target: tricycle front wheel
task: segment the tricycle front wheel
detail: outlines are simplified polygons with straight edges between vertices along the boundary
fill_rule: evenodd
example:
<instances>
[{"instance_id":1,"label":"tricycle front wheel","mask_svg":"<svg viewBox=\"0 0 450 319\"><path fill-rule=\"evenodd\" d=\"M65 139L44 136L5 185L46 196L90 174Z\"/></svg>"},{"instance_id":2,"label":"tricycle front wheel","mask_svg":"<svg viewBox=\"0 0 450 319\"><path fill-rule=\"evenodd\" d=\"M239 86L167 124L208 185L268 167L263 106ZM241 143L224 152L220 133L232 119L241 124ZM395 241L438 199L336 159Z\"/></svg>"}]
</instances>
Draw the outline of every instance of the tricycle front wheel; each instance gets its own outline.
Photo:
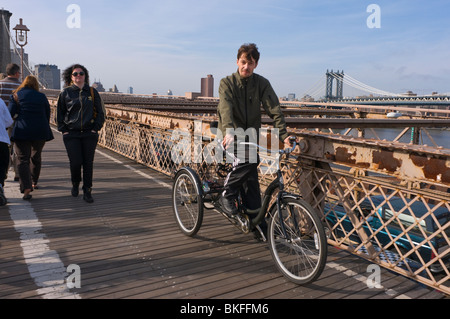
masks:
<instances>
[{"instance_id":1,"label":"tricycle front wheel","mask_svg":"<svg viewBox=\"0 0 450 319\"><path fill-rule=\"evenodd\" d=\"M289 280L297 284L307 284L317 279L322 272L326 263L327 255L327 240L322 222L310 205L301 199L286 198L282 200L281 209L279 212L276 203L271 208L271 219L268 229L268 239L270 251L278 269Z\"/></svg>"}]
</instances>

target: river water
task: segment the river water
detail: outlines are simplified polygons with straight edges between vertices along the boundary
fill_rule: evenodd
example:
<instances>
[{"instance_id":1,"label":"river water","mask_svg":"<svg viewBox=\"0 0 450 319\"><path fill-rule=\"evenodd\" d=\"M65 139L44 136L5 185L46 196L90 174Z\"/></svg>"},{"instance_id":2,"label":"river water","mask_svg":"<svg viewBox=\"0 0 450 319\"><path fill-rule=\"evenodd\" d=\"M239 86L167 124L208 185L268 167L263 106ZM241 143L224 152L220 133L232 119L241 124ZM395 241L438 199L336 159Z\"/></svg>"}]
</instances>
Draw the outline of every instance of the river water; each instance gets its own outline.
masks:
<instances>
[{"instance_id":1,"label":"river water","mask_svg":"<svg viewBox=\"0 0 450 319\"><path fill-rule=\"evenodd\" d=\"M442 129L426 129L431 136L437 145L445 148L450 149L450 129ZM375 132L381 140L385 139L391 141L397 137L403 130L399 128L385 128L383 129L375 129ZM420 143L421 145L425 144L434 148L434 144L430 140L428 136L425 132L421 132L420 139ZM411 129L398 141L404 143L411 143ZM371 129L366 129L366 138L376 138Z\"/></svg>"}]
</instances>

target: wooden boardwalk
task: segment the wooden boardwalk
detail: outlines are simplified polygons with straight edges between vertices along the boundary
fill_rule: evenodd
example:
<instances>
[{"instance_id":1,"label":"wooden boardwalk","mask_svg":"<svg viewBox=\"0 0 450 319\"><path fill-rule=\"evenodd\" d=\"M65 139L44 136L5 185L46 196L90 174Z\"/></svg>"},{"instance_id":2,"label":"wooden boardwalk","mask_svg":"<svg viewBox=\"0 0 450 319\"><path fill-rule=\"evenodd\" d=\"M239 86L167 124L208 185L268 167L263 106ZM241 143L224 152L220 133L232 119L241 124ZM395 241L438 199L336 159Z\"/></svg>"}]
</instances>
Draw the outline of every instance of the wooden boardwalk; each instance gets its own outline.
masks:
<instances>
[{"instance_id":1,"label":"wooden boardwalk","mask_svg":"<svg viewBox=\"0 0 450 319\"><path fill-rule=\"evenodd\" d=\"M60 134L56 133L55 140L45 145L40 188L32 192L33 198L30 202L23 201L17 183L8 178L5 191L9 201L8 205L0 208L0 299L42 298L119 299L125 298L178 299L273 299L350 298L359 299L382 298L446 298L443 294L401 276L381 269L381 288L368 288L367 283L369 263L346 252L330 247L327 266L318 281L306 286L297 286L285 280L276 269L266 245L255 241L252 236L242 234L217 213L207 211L200 233L194 238L188 238L179 231L172 215L170 187L173 183L169 177L135 163L107 150L99 148L95 160L93 196L96 201L92 204L84 203L81 195L77 198L71 197L68 161ZM78 277L80 286L69 288L64 279L70 275L68 282L75 284Z\"/></svg>"}]
</instances>

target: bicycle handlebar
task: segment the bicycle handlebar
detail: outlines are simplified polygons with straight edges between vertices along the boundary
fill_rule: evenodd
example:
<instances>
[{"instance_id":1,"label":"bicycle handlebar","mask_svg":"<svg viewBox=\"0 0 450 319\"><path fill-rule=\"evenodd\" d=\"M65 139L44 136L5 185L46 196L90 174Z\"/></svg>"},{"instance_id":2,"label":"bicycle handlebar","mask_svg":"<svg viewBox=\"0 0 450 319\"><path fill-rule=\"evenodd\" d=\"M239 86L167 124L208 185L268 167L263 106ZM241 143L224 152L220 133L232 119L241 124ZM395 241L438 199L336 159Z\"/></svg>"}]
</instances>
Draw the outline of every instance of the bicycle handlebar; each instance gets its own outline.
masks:
<instances>
[{"instance_id":1,"label":"bicycle handlebar","mask_svg":"<svg viewBox=\"0 0 450 319\"><path fill-rule=\"evenodd\" d=\"M297 141L295 137L290 137L290 142L292 143L292 147L290 148L283 149L278 151L277 153L281 154L285 154L287 155L294 151L297 145ZM238 144L245 145L249 145L254 146L262 150L264 150L271 153L276 153L276 152L270 149L268 149L259 145L259 144L252 142L241 142ZM218 141L222 148L222 149L226 151L222 144L222 141L220 140Z\"/></svg>"},{"instance_id":2,"label":"bicycle handlebar","mask_svg":"<svg viewBox=\"0 0 450 319\"><path fill-rule=\"evenodd\" d=\"M296 148L297 144L296 140L295 142L294 140L291 148L289 148L278 150L279 155L280 154L290 154ZM251 145L263 150L267 151L271 153L275 153L274 151L261 146L255 143L251 142L242 142L239 144L244 145Z\"/></svg>"}]
</instances>

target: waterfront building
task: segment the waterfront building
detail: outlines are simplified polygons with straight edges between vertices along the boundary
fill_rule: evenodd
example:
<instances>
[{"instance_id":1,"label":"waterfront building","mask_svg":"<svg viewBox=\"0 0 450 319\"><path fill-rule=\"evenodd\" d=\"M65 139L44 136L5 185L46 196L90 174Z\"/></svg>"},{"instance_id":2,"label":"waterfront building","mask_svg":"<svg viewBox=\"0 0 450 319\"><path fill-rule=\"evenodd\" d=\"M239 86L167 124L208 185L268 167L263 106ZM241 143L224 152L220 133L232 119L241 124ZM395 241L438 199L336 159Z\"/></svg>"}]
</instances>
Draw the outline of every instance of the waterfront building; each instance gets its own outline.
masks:
<instances>
[{"instance_id":1,"label":"waterfront building","mask_svg":"<svg viewBox=\"0 0 450 319\"><path fill-rule=\"evenodd\" d=\"M48 89L52 89L61 90L61 72L59 68L55 65L45 64L39 64L35 66L35 75L40 83L44 88Z\"/></svg>"},{"instance_id":2,"label":"waterfront building","mask_svg":"<svg viewBox=\"0 0 450 319\"><path fill-rule=\"evenodd\" d=\"M204 97L213 97L214 95L214 79L212 75L207 75L207 77L201 79L201 96Z\"/></svg>"},{"instance_id":3,"label":"waterfront building","mask_svg":"<svg viewBox=\"0 0 450 319\"><path fill-rule=\"evenodd\" d=\"M14 63L20 66L21 66L21 63L20 48L17 52L13 49L10 50L11 60L10 58L11 63ZM30 69L28 61L29 61L28 55L29 54L24 51L23 58L24 59L24 63L23 78L24 78L29 75L30 75L30 73L29 69Z\"/></svg>"},{"instance_id":4,"label":"waterfront building","mask_svg":"<svg viewBox=\"0 0 450 319\"><path fill-rule=\"evenodd\" d=\"M103 84L99 81L95 81L92 85L92 87L97 88L95 89L99 92L105 92L105 90Z\"/></svg>"}]
</instances>

